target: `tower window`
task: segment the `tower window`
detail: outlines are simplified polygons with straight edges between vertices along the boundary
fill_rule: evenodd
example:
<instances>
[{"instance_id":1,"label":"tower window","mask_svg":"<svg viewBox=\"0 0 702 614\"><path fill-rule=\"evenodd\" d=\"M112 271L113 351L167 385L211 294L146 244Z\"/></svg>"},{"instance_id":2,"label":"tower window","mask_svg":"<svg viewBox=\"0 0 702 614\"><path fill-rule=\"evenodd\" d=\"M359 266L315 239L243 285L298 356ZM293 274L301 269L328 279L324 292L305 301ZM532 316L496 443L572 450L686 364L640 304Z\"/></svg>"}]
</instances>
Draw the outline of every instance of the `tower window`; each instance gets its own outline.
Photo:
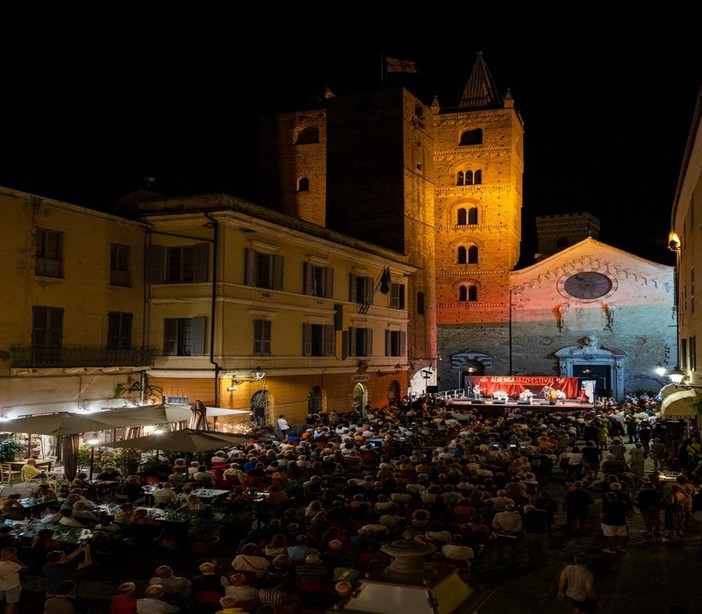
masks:
<instances>
[{"instance_id":1,"label":"tower window","mask_svg":"<svg viewBox=\"0 0 702 614\"><path fill-rule=\"evenodd\" d=\"M473 302L477 301L477 287L473 285L467 286L463 285L459 287L459 301L464 302L468 301Z\"/></svg>"},{"instance_id":2,"label":"tower window","mask_svg":"<svg viewBox=\"0 0 702 614\"><path fill-rule=\"evenodd\" d=\"M298 133L296 139L295 144L298 145L310 144L319 143L319 131L317 127L311 126L303 129Z\"/></svg>"},{"instance_id":3,"label":"tower window","mask_svg":"<svg viewBox=\"0 0 702 614\"><path fill-rule=\"evenodd\" d=\"M482 129L472 129L474 130L469 130L462 133L460 138L459 145L462 146L480 145L483 141L483 134Z\"/></svg>"},{"instance_id":4,"label":"tower window","mask_svg":"<svg viewBox=\"0 0 702 614\"><path fill-rule=\"evenodd\" d=\"M309 180L307 177L303 177L298 180L298 192L308 192L309 190Z\"/></svg>"},{"instance_id":5,"label":"tower window","mask_svg":"<svg viewBox=\"0 0 702 614\"><path fill-rule=\"evenodd\" d=\"M476 245L472 245L467 248L463 246L460 246L457 251L457 264L478 264L478 249Z\"/></svg>"}]
</instances>

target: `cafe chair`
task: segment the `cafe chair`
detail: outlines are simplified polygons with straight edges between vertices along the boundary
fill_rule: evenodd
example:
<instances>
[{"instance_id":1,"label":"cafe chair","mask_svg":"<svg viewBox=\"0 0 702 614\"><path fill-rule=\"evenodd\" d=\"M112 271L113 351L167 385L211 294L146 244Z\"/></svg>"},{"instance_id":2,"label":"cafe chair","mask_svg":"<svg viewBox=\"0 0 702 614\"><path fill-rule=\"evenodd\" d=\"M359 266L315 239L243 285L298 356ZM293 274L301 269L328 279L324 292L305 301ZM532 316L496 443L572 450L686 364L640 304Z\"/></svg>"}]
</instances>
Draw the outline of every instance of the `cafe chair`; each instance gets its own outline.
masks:
<instances>
[{"instance_id":1,"label":"cafe chair","mask_svg":"<svg viewBox=\"0 0 702 614\"><path fill-rule=\"evenodd\" d=\"M13 485L13 480L17 480L21 478L21 473L19 469L13 469L10 463L0 463L0 473L1 481L10 485Z\"/></svg>"}]
</instances>

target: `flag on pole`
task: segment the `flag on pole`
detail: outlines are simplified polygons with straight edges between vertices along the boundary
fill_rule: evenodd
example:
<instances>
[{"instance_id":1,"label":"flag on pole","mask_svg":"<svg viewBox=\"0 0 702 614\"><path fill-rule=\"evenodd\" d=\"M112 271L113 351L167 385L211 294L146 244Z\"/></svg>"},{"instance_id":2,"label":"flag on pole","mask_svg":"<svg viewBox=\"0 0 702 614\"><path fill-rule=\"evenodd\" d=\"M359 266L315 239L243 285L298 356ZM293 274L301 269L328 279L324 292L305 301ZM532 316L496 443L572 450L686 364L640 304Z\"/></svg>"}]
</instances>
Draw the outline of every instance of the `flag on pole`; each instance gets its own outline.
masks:
<instances>
[{"instance_id":1,"label":"flag on pole","mask_svg":"<svg viewBox=\"0 0 702 614\"><path fill-rule=\"evenodd\" d=\"M416 73L415 62L393 58L386 57L386 69L388 73L397 73L401 72L408 73Z\"/></svg>"}]
</instances>

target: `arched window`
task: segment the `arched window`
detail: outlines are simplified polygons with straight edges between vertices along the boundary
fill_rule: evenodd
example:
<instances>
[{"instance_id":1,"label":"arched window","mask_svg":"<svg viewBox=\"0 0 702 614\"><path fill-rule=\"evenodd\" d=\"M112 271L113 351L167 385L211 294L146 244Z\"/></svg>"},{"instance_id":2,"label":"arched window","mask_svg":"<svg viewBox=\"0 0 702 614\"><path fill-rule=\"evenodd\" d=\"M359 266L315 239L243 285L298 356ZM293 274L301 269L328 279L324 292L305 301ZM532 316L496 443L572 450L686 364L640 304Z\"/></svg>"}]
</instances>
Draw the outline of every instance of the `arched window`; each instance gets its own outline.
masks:
<instances>
[{"instance_id":1,"label":"arched window","mask_svg":"<svg viewBox=\"0 0 702 614\"><path fill-rule=\"evenodd\" d=\"M303 129L297 134L297 138L295 142L296 145L319 143L319 131L317 127L311 126Z\"/></svg>"},{"instance_id":2,"label":"arched window","mask_svg":"<svg viewBox=\"0 0 702 614\"><path fill-rule=\"evenodd\" d=\"M477 207L473 207L468 210L468 219L467 223L470 225L477 225L478 223L478 211Z\"/></svg>"},{"instance_id":3,"label":"arched window","mask_svg":"<svg viewBox=\"0 0 702 614\"><path fill-rule=\"evenodd\" d=\"M309 190L309 180L307 177L303 177L298 180L298 192L308 192Z\"/></svg>"},{"instance_id":4,"label":"arched window","mask_svg":"<svg viewBox=\"0 0 702 614\"><path fill-rule=\"evenodd\" d=\"M477 264L478 262L478 250L477 246L473 245L468 249L467 263L470 264Z\"/></svg>"},{"instance_id":5,"label":"arched window","mask_svg":"<svg viewBox=\"0 0 702 614\"><path fill-rule=\"evenodd\" d=\"M473 183L473 171L469 170L465 172L465 185L472 185Z\"/></svg>"},{"instance_id":6,"label":"arched window","mask_svg":"<svg viewBox=\"0 0 702 614\"><path fill-rule=\"evenodd\" d=\"M473 182L476 186L482 183L482 171L479 169L474 171L473 176Z\"/></svg>"},{"instance_id":7,"label":"arched window","mask_svg":"<svg viewBox=\"0 0 702 614\"><path fill-rule=\"evenodd\" d=\"M460 264L466 264L467 262L467 251L465 247L461 246L460 246L457 251L457 263Z\"/></svg>"},{"instance_id":8,"label":"arched window","mask_svg":"<svg viewBox=\"0 0 702 614\"><path fill-rule=\"evenodd\" d=\"M477 145L482 144L483 138L482 129L474 129L463 132L460 137L459 146L464 146Z\"/></svg>"},{"instance_id":9,"label":"arched window","mask_svg":"<svg viewBox=\"0 0 702 614\"><path fill-rule=\"evenodd\" d=\"M464 302L468 301L473 302L477 301L477 287L474 285L465 286L467 285L461 285L459 288L459 301Z\"/></svg>"},{"instance_id":10,"label":"arched window","mask_svg":"<svg viewBox=\"0 0 702 614\"><path fill-rule=\"evenodd\" d=\"M466 225L467 221L467 214L466 209L460 207L457 211L457 225Z\"/></svg>"},{"instance_id":11,"label":"arched window","mask_svg":"<svg viewBox=\"0 0 702 614\"><path fill-rule=\"evenodd\" d=\"M457 185L464 185L464 175L463 171L459 171L457 174L456 186Z\"/></svg>"}]
</instances>

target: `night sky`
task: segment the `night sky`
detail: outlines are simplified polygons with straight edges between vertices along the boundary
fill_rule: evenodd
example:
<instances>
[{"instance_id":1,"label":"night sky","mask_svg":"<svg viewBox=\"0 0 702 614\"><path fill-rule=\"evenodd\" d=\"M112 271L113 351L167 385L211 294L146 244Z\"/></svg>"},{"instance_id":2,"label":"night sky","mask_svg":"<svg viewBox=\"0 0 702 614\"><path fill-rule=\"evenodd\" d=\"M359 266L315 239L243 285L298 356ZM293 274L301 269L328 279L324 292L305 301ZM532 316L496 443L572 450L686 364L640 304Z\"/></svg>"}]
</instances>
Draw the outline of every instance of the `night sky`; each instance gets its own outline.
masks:
<instances>
[{"instance_id":1,"label":"night sky","mask_svg":"<svg viewBox=\"0 0 702 614\"><path fill-rule=\"evenodd\" d=\"M480 50L502 93L509 88L525 123L524 253L532 254L535 215L588 211L601 218L601 240L657 262L673 264L672 254L666 250L670 213L698 90L702 84L702 38L698 33L702 9L695 2L572 2L565 5L524 1L493 3L450 2L439 5L377 1L333 2L220 2L50 2L4 3L0 8L0 72L3 95L0 99L0 185L98 209L141 186L148 175L156 178L153 189L169 196L223 191L248 199L257 194L251 180L256 166L256 116L301 107L327 87L338 95L362 93L380 87L382 54L416 62L417 74L389 74L386 87L403 85L429 105L436 94L444 107L455 106Z\"/></svg>"}]
</instances>

